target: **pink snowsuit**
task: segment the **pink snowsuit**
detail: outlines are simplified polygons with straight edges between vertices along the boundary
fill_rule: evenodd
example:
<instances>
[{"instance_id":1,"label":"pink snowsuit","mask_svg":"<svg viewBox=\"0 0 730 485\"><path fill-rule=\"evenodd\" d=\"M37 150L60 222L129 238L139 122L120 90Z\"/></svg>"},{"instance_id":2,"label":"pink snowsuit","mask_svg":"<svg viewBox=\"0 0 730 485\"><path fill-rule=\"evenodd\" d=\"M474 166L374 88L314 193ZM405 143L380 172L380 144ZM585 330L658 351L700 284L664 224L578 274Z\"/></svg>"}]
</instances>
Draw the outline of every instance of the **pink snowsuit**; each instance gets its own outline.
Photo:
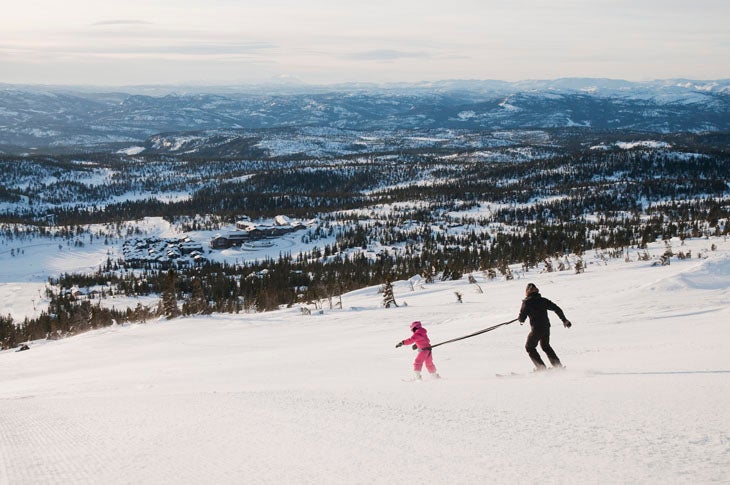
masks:
<instances>
[{"instance_id":1,"label":"pink snowsuit","mask_svg":"<svg viewBox=\"0 0 730 485\"><path fill-rule=\"evenodd\" d=\"M402 341L404 345L416 344L418 348L417 354L413 366L415 371L420 372L424 364L429 373L433 374L437 371L432 359L432 352L430 349L430 341L427 335L427 329L420 327L413 332L413 336Z\"/></svg>"}]
</instances>

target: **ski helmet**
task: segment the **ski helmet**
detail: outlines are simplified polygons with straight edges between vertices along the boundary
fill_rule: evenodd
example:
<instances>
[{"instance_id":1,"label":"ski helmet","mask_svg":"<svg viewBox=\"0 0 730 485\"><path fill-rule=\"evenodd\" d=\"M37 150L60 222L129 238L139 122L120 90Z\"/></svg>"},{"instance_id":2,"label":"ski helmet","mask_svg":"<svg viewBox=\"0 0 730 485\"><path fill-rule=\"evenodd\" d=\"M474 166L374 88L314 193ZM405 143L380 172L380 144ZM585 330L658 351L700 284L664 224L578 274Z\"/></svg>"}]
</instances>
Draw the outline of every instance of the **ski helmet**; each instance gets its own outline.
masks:
<instances>
[{"instance_id":1,"label":"ski helmet","mask_svg":"<svg viewBox=\"0 0 730 485\"><path fill-rule=\"evenodd\" d=\"M410 328L413 331L418 330L416 329L422 328L421 322L419 321L415 321L411 323Z\"/></svg>"}]
</instances>

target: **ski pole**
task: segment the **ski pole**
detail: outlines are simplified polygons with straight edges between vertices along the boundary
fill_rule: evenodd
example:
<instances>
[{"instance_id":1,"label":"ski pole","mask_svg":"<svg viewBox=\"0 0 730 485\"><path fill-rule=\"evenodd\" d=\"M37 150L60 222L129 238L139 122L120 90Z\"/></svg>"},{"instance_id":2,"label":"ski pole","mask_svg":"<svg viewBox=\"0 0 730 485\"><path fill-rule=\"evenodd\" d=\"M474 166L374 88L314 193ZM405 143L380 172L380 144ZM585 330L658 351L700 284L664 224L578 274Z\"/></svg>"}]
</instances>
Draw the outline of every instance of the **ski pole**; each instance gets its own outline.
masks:
<instances>
[{"instance_id":1,"label":"ski pole","mask_svg":"<svg viewBox=\"0 0 730 485\"><path fill-rule=\"evenodd\" d=\"M438 343L428 347L428 350L432 349L435 347L449 343L465 339L491 331L499 327L510 324L518 320L518 318L495 325L490 327L473 333L468 335Z\"/></svg>"}]
</instances>

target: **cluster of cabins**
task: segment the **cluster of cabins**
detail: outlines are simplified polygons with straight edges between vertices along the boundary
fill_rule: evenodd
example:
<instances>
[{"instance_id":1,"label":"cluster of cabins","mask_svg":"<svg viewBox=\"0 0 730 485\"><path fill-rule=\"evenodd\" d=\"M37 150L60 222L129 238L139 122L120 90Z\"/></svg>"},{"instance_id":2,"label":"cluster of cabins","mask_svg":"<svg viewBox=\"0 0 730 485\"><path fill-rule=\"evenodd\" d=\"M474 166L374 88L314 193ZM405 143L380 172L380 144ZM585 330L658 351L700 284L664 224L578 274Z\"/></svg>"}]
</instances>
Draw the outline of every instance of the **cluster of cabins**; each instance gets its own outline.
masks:
<instances>
[{"instance_id":1,"label":"cluster of cabins","mask_svg":"<svg viewBox=\"0 0 730 485\"><path fill-rule=\"evenodd\" d=\"M196 242L187 237L181 238L137 237L124 242L122 249L125 265L135 268L149 268L190 267L206 261L202 244Z\"/></svg>"},{"instance_id":2,"label":"cluster of cabins","mask_svg":"<svg viewBox=\"0 0 730 485\"><path fill-rule=\"evenodd\" d=\"M210 241L210 247L214 249L224 249L236 246L240 246L244 243L268 238L280 236L306 228L305 224L301 222L293 222L285 216L275 216L272 224L255 224L248 220L242 220L237 222L234 230L223 233L216 234Z\"/></svg>"}]
</instances>

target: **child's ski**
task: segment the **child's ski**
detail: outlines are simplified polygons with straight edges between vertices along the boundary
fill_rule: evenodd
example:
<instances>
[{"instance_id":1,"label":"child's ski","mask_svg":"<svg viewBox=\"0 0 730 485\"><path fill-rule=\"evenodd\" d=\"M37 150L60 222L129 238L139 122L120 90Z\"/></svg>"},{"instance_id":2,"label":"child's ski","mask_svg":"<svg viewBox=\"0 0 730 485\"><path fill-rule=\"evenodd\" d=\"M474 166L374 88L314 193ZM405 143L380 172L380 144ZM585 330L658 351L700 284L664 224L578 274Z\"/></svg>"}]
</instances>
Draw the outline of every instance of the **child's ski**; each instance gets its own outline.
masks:
<instances>
[{"instance_id":1,"label":"child's ski","mask_svg":"<svg viewBox=\"0 0 730 485\"><path fill-rule=\"evenodd\" d=\"M427 380L430 381L434 381L443 379L440 375L436 374L432 375L429 375L425 377L421 377L403 378L402 381L405 382L422 382Z\"/></svg>"},{"instance_id":2,"label":"child's ski","mask_svg":"<svg viewBox=\"0 0 730 485\"><path fill-rule=\"evenodd\" d=\"M513 372L512 372L508 374L501 374L499 373L495 374L495 376L501 378L519 377L523 377L526 375Z\"/></svg>"}]
</instances>

